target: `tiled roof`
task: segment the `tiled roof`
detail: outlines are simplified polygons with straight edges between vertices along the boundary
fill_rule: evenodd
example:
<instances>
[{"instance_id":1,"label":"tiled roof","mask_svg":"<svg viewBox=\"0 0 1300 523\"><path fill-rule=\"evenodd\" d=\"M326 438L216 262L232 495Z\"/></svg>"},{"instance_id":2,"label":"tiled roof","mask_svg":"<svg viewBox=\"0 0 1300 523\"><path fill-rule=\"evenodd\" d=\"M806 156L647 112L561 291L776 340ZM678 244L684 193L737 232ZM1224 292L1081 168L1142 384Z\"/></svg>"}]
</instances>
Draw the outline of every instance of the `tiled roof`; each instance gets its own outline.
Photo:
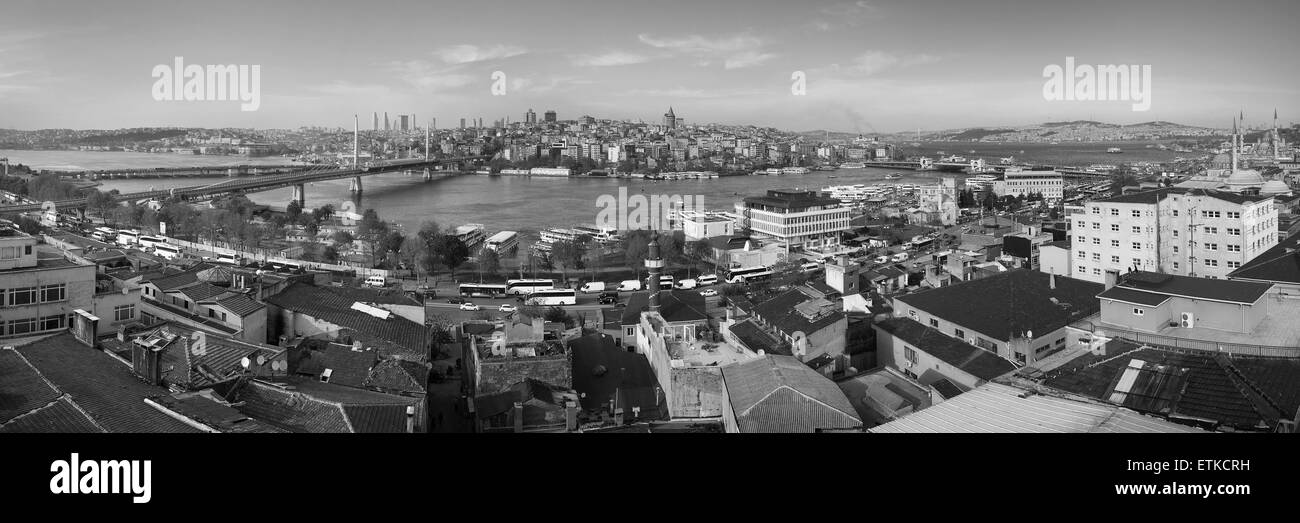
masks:
<instances>
[{"instance_id":1,"label":"tiled roof","mask_svg":"<svg viewBox=\"0 0 1300 523\"><path fill-rule=\"evenodd\" d=\"M206 425L223 433L280 433L285 431L263 422L251 418L232 407L222 404L203 394L186 393L183 395L154 397L153 401L194 421Z\"/></svg>"},{"instance_id":2,"label":"tiled roof","mask_svg":"<svg viewBox=\"0 0 1300 523\"><path fill-rule=\"evenodd\" d=\"M406 432L406 406L418 404L421 399L377 393L308 379L289 378L284 383L292 388L284 388L254 380L239 390L237 400L245 403L240 410L253 418L265 421L294 432L386 432L395 433Z\"/></svg>"},{"instance_id":3,"label":"tiled roof","mask_svg":"<svg viewBox=\"0 0 1300 523\"><path fill-rule=\"evenodd\" d=\"M280 354L284 349L268 345L254 344L208 332L205 333L203 354L199 354L197 343L184 341L197 330L170 323L158 328L138 333L141 336L175 336L176 338L166 344L160 362L165 380L169 383L192 389L211 385L212 381L198 370L200 365L205 366L218 376L227 377L243 371L241 360L245 357L254 358L260 354L270 358Z\"/></svg>"},{"instance_id":4,"label":"tiled roof","mask_svg":"<svg viewBox=\"0 0 1300 523\"><path fill-rule=\"evenodd\" d=\"M369 375L364 383L365 387L397 392L410 392L425 393L430 369L425 365L417 362L400 359L387 359L381 361L372 368Z\"/></svg>"},{"instance_id":5,"label":"tiled roof","mask_svg":"<svg viewBox=\"0 0 1300 523\"><path fill-rule=\"evenodd\" d=\"M658 400L658 383L648 361L643 355L623 350L614 339L600 334L593 334L577 338L569 342L572 358L573 389L580 393L579 401L583 409L588 410L607 407L618 390L619 406L630 412L632 407L641 406L643 416L651 416ZM602 366L605 371L597 372Z\"/></svg>"},{"instance_id":6,"label":"tiled roof","mask_svg":"<svg viewBox=\"0 0 1300 523\"><path fill-rule=\"evenodd\" d=\"M746 319L732 325L729 329L734 336L751 351L755 352L762 351L767 354L793 355L792 351L789 343L765 331L752 319Z\"/></svg>"},{"instance_id":7,"label":"tiled roof","mask_svg":"<svg viewBox=\"0 0 1300 523\"><path fill-rule=\"evenodd\" d=\"M338 292L333 288L319 287L297 282L292 284L283 291L266 299L267 303L352 330L366 337L389 341L414 353L426 354L426 327L394 313L387 321L350 308L356 301L356 290Z\"/></svg>"},{"instance_id":8,"label":"tiled roof","mask_svg":"<svg viewBox=\"0 0 1300 523\"><path fill-rule=\"evenodd\" d=\"M1190 433L1202 431L1101 402L1046 395L999 383L987 383L974 389L925 409L870 429L874 433Z\"/></svg>"},{"instance_id":9,"label":"tiled roof","mask_svg":"<svg viewBox=\"0 0 1300 523\"><path fill-rule=\"evenodd\" d=\"M1300 395L1295 384L1300 381L1300 362L1280 359L1267 359L1238 356L1229 360L1210 353L1180 352L1117 341L1107 344L1104 354L1085 354L1047 373L1043 384L1059 389L1117 403L1131 409L1177 418L1209 420L1245 429L1254 429L1275 425L1279 415L1288 418L1294 415Z\"/></svg>"},{"instance_id":10,"label":"tiled roof","mask_svg":"<svg viewBox=\"0 0 1300 523\"><path fill-rule=\"evenodd\" d=\"M753 312L766 323L774 326L783 333L789 334L800 332L811 335L835 324L845 318L842 307L833 302L822 300L822 307L816 308L817 315L811 316L800 310L805 304L819 300L804 292L801 287L795 287L756 305Z\"/></svg>"},{"instance_id":11,"label":"tiled roof","mask_svg":"<svg viewBox=\"0 0 1300 523\"><path fill-rule=\"evenodd\" d=\"M1276 245L1244 264L1241 268L1229 273L1228 278L1296 284L1300 284L1300 232L1285 238Z\"/></svg>"},{"instance_id":12,"label":"tiled roof","mask_svg":"<svg viewBox=\"0 0 1300 523\"><path fill-rule=\"evenodd\" d=\"M1099 303L1096 296L1104 290L1104 285L1060 276L1055 277L1055 289L1050 288L1048 274L1019 268L984 278L896 297L895 300L963 327L1005 341L1029 331L1047 334L1099 310Z\"/></svg>"},{"instance_id":13,"label":"tiled roof","mask_svg":"<svg viewBox=\"0 0 1300 523\"><path fill-rule=\"evenodd\" d=\"M204 282L199 282L177 288L166 292L177 292L184 295L192 301L198 302L225 293L226 289Z\"/></svg>"},{"instance_id":14,"label":"tiled roof","mask_svg":"<svg viewBox=\"0 0 1300 523\"><path fill-rule=\"evenodd\" d=\"M265 305L250 298L246 295L242 294L231 294L213 301L204 301L199 303L206 304L216 304L241 317L245 317L265 307Z\"/></svg>"},{"instance_id":15,"label":"tiled roof","mask_svg":"<svg viewBox=\"0 0 1300 523\"><path fill-rule=\"evenodd\" d=\"M1245 304L1252 304L1270 290L1273 284L1267 283L1193 277L1142 271L1134 271L1123 275L1116 286L1152 293Z\"/></svg>"},{"instance_id":16,"label":"tiled roof","mask_svg":"<svg viewBox=\"0 0 1300 523\"><path fill-rule=\"evenodd\" d=\"M18 417L0 425L0 433L101 433L105 431L97 425L67 397L62 397L56 401L24 415Z\"/></svg>"},{"instance_id":17,"label":"tiled roof","mask_svg":"<svg viewBox=\"0 0 1300 523\"><path fill-rule=\"evenodd\" d=\"M962 371L982 380L989 380L1016 370L1016 365L994 353L969 344L964 341L925 326L909 318L892 318L875 324L882 330L913 346L917 350L927 353Z\"/></svg>"},{"instance_id":18,"label":"tiled roof","mask_svg":"<svg viewBox=\"0 0 1300 523\"><path fill-rule=\"evenodd\" d=\"M688 290L663 290L660 294L660 314L668 323L687 322L699 322L706 321L708 317L706 312L705 299L698 291ZM630 296L622 316L622 325L633 325L640 322L641 313L649 309L649 291L635 292Z\"/></svg>"},{"instance_id":19,"label":"tiled roof","mask_svg":"<svg viewBox=\"0 0 1300 523\"><path fill-rule=\"evenodd\" d=\"M0 426L17 417L54 402L61 396L61 392L52 387L35 368L30 365L22 355L14 349L0 349Z\"/></svg>"},{"instance_id":20,"label":"tiled roof","mask_svg":"<svg viewBox=\"0 0 1300 523\"><path fill-rule=\"evenodd\" d=\"M144 399L166 393L166 389L148 385L133 374L129 368L102 351L92 349L79 343L70 333L61 333L16 349L47 379L62 391L100 426L111 432L141 433L146 432L196 432L193 428L168 416L144 403Z\"/></svg>"},{"instance_id":21,"label":"tiled roof","mask_svg":"<svg viewBox=\"0 0 1300 523\"><path fill-rule=\"evenodd\" d=\"M769 355L765 357L721 367L728 396L740 431L746 433L810 433L817 429L857 427L862 424L852 405L835 383L792 357Z\"/></svg>"}]
</instances>

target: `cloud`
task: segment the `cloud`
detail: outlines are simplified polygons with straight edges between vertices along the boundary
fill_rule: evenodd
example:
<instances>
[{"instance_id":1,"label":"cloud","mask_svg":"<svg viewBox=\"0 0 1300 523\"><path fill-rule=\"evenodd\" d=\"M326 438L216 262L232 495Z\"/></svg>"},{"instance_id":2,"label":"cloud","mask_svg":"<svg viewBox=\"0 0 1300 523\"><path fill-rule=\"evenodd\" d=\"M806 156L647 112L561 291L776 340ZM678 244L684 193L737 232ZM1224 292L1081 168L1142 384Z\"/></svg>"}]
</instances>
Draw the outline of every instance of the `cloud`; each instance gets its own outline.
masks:
<instances>
[{"instance_id":1,"label":"cloud","mask_svg":"<svg viewBox=\"0 0 1300 523\"><path fill-rule=\"evenodd\" d=\"M653 97L683 99L731 99L772 93L759 89L748 88L744 89L690 89L678 87L669 89L635 89L619 93L618 96L639 97Z\"/></svg>"},{"instance_id":2,"label":"cloud","mask_svg":"<svg viewBox=\"0 0 1300 523\"><path fill-rule=\"evenodd\" d=\"M844 27L858 27L868 20L882 18L882 13L878 7L864 0L853 2L846 2L823 7L817 11L819 16L808 24L814 29L825 32Z\"/></svg>"},{"instance_id":3,"label":"cloud","mask_svg":"<svg viewBox=\"0 0 1300 523\"><path fill-rule=\"evenodd\" d=\"M462 44L434 49L433 54L447 64L465 64L507 58L524 54L528 51L522 47L507 45L496 45L488 47L484 47L468 44Z\"/></svg>"},{"instance_id":4,"label":"cloud","mask_svg":"<svg viewBox=\"0 0 1300 523\"><path fill-rule=\"evenodd\" d=\"M760 38L747 34L739 34L725 37L711 38L699 35L691 35L679 37L655 37L648 34L639 34L638 39L643 43L653 47L694 57L696 65L709 65L720 60L726 69L735 69L759 65L777 55L763 52L764 41Z\"/></svg>"},{"instance_id":5,"label":"cloud","mask_svg":"<svg viewBox=\"0 0 1300 523\"><path fill-rule=\"evenodd\" d=\"M873 50L864 53L853 58L847 67L836 64L832 64L829 69L833 72L843 72L853 74L870 76L891 69L932 63L940 61L940 57L928 54L898 54L885 51Z\"/></svg>"},{"instance_id":6,"label":"cloud","mask_svg":"<svg viewBox=\"0 0 1300 523\"><path fill-rule=\"evenodd\" d=\"M643 63L650 60L649 56L617 50L595 55L575 55L570 57L571 62L574 66L583 67L603 67L629 65Z\"/></svg>"}]
</instances>

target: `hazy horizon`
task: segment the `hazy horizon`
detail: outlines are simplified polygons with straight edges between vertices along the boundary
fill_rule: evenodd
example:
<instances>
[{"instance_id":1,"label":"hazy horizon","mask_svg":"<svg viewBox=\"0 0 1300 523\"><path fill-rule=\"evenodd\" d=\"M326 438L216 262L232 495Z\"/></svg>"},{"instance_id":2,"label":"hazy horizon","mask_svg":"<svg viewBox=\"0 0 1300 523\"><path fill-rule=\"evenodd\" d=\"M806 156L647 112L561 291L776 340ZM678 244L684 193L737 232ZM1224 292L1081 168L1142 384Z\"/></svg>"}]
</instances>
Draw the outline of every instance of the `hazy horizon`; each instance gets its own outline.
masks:
<instances>
[{"instance_id":1,"label":"hazy horizon","mask_svg":"<svg viewBox=\"0 0 1300 523\"><path fill-rule=\"evenodd\" d=\"M950 6L934 0L776 3L757 5L710 1L603 4L596 8L580 2L512 3L495 1L450 5L408 1L373 2L360 6L337 6L311 2L118 2L109 6L93 2L16 0L0 9L10 23L0 36L0 129L107 129L155 127L290 129L306 126L351 128L354 113L369 130L372 113L415 114L421 127L437 116L439 128L457 127L460 118L521 121L526 110L556 110L563 121L583 116L656 123L670 105L687 122L878 134L976 127L1008 127L1077 120L1124 124L1158 121L1223 129L1243 110L1249 127L1267 126L1276 107L1283 125L1300 120L1300 72L1286 64L1300 40L1292 27L1291 2L1274 0L1234 4L1206 1L1090 2L1085 5L1044 5L1026 0L976 0ZM260 65L259 110L241 112L238 102L173 102L153 100L151 70L180 56L190 65ZM1044 67L1064 64L1067 56L1082 64L1151 65L1151 109L1137 112L1123 101L1050 101L1043 99ZM806 96L791 94L794 72L805 74ZM494 82L507 88L504 96L493 95Z\"/></svg>"}]
</instances>

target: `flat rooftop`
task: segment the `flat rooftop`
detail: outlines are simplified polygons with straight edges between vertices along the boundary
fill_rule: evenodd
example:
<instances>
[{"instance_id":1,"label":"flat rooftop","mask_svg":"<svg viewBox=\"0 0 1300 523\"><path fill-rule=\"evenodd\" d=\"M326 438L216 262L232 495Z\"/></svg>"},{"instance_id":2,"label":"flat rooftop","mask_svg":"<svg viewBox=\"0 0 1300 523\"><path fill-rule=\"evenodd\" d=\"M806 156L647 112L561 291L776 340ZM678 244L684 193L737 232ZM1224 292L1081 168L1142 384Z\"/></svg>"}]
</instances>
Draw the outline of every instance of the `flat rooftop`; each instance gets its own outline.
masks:
<instances>
[{"instance_id":1,"label":"flat rooftop","mask_svg":"<svg viewBox=\"0 0 1300 523\"><path fill-rule=\"evenodd\" d=\"M673 342L668 345L674 359L681 359L689 366L716 366L721 367L755 358L757 355L746 350L724 342L716 343L707 343L696 340L688 342Z\"/></svg>"},{"instance_id":2,"label":"flat rooftop","mask_svg":"<svg viewBox=\"0 0 1300 523\"><path fill-rule=\"evenodd\" d=\"M1181 327L1171 327L1166 324L1155 334L1189 340L1196 340L1207 342L1205 347L1199 347L1194 343L1187 344L1183 348L1202 348L1208 350L1217 350L1212 344L1217 343L1285 347L1290 347L1295 352L1293 356L1300 356L1300 324L1297 320L1300 316L1300 299L1293 297L1289 298L1275 293L1263 297L1261 303L1268 307L1269 314L1249 333L1232 332L1200 327L1187 328ZM1097 327L1126 330L1121 326L1099 322ZM1075 326L1091 330L1076 324Z\"/></svg>"}]
</instances>

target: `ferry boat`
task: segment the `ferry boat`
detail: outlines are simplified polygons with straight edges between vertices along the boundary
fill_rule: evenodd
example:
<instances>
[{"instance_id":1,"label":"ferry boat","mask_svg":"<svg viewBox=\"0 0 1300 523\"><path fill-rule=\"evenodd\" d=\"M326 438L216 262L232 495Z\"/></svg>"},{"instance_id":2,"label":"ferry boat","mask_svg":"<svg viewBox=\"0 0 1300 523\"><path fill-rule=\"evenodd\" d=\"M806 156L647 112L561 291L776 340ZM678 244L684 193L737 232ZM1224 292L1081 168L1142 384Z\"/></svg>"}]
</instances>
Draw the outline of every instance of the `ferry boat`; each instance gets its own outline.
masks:
<instances>
[{"instance_id":1,"label":"ferry boat","mask_svg":"<svg viewBox=\"0 0 1300 523\"><path fill-rule=\"evenodd\" d=\"M805 167L788 167L782 169L782 174L793 175L797 175L808 174L811 170Z\"/></svg>"},{"instance_id":2,"label":"ferry boat","mask_svg":"<svg viewBox=\"0 0 1300 523\"><path fill-rule=\"evenodd\" d=\"M998 178L994 175L982 174L969 177L965 181L966 187L975 190L981 190L993 184Z\"/></svg>"},{"instance_id":3,"label":"ferry boat","mask_svg":"<svg viewBox=\"0 0 1300 523\"><path fill-rule=\"evenodd\" d=\"M541 242L552 243L559 241L577 241L583 238L590 238L590 235L580 230L571 228L551 228L540 232Z\"/></svg>"},{"instance_id":4,"label":"ferry boat","mask_svg":"<svg viewBox=\"0 0 1300 523\"><path fill-rule=\"evenodd\" d=\"M496 233L487 239L485 244L485 248L501 253L507 253L517 249L518 243L518 234L514 231L501 231Z\"/></svg>"},{"instance_id":5,"label":"ferry boat","mask_svg":"<svg viewBox=\"0 0 1300 523\"><path fill-rule=\"evenodd\" d=\"M1008 156L1010 157L1001 158L999 162L1003 165L1009 165L1014 164L1015 160L1013 156Z\"/></svg>"},{"instance_id":6,"label":"ferry boat","mask_svg":"<svg viewBox=\"0 0 1300 523\"><path fill-rule=\"evenodd\" d=\"M583 225L574 227L574 230L589 237L598 243L605 244L616 243L622 239L617 233L617 229L607 228L602 228L594 226Z\"/></svg>"},{"instance_id":7,"label":"ferry boat","mask_svg":"<svg viewBox=\"0 0 1300 523\"><path fill-rule=\"evenodd\" d=\"M1118 154L1123 152L1124 151L1120 148L1116 147L1111 147L1106 150L1107 153L1114 154Z\"/></svg>"},{"instance_id":8,"label":"ferry boat","mask_svg":"<svg viewBox=\"0 0 1300 523\"><path fill-rule=\"evenodd\" d=\"M885 174L884 179L890 180L888 179L900 179L903 175L896 173Z\"/></svg>"},{"instance_id":9,"label":"ferry boat","mask_svg":"<svg viewBox=\"0 0 1300 523\"><path fill-rule=\"evenodd\" d=\"M473 252L477 246L483 242L486 238L485 230L483 224L466 224L456 228L453 234Z\"/></svg>"},{"instance_id":10,"label":"ferry boat","mask_svg":"<svg viewBox=\"0 0 1300 523\"><path fill-rule=\"evenodd\" d=\"M866 167L866 164L861 162L847 162L839 165L839 169L861 169Z\"/></svg>"}]
</instances>

